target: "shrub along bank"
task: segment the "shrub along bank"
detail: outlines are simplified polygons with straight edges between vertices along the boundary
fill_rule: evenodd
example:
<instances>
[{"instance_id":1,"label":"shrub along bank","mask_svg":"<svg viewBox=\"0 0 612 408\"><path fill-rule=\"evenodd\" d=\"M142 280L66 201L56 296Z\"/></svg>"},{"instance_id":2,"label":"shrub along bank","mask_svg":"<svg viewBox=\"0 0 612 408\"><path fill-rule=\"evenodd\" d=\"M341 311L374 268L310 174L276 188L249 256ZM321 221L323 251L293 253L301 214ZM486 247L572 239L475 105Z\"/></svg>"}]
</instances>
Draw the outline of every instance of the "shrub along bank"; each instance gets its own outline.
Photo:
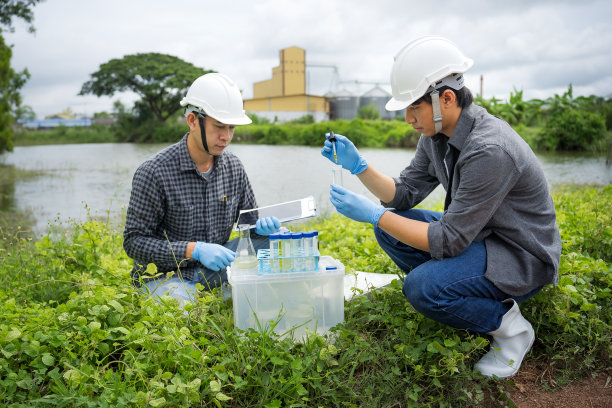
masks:
<instances>
[{"instance_id":1,"label":"shrub along bank","mask_svg":"<svg viewBox=\"0 0 612 408\"><path fill-rule=\"evenodd\" d=\"M413 131L411 127L400 121L388 121L355 119L350 121L342 120L317 123L292 123L284 124L256 123L249 125L236 127L233 143L240 143L282 145L297 145L320 146L326 133L331 130L340 134L350 135L356 145L362 147L398 147L415 148L420 135ZM151 124L141 126L131 132L114 127L67 128L63 127L47 130L24 130L16 134L14 141L16 145L80 143L127 142L173 143L179 140L188 129L185 124L170 122L160 124Z\"/></svg>"},{"instance_id":2,"label":"shrub along bank","mask_svg":"<svg viewBox=\"0 0 612 408\"><path fill-rule=\"evenodd\" d=\"M374 407L385 406L475 406L484 404L488 394L504 400L495 382L473 373L472 366L486 350L487 338L452 329L420 316L403 297L399 279L386 289L345 302L345 322L337 326L330 337L312 335L303 344L280 339L272 332L234 331L231 301L222 302L217 292L203 295L184 315L173 300L164 298L161 305L138 295L129 280L130 261L123 252L121 234L100 222L75 223L70 232L52 234L36 242L5 235L0 244L0 299L4 305L0 312L0 406L130 407L135 406L245 407L318 406ZM612 186L602 187L566 187L553 192L563 243L559 286L549 286L521 307L537 332L536 345L526 358L546 362L560 383L568 377L610 369L612 260ZM347 271L360 270L401 275L398 269L378 247L370 227L334 214L328 219L317 219L305 228L320 230L322 254L331 254L345 264Z\"/></svg>"}]
</instances>

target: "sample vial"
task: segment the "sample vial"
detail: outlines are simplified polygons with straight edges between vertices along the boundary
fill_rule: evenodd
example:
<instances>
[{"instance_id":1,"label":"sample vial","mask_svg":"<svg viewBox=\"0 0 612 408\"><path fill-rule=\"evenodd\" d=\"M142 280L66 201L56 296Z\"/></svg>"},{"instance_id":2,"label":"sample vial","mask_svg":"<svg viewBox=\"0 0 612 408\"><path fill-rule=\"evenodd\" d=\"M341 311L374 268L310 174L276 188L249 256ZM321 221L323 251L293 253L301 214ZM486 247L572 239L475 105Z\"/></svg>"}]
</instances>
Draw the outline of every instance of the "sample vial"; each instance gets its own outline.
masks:
<instances>
[{"instance_id":1,"label":"sample vial","mask_svg":"<svg viewBox=\"0 0 612 408\"><path fill-rule=\"evenodd\" d=\"M312 246L314 258L313 256L314 264L314 270L318 269L318 259L319 252L318 235L318 231L312 231L313 235L313 236Z\"/></svg>"},{"instance_id":2,"label":"sample vial","mask_svg":"<svg viewBox=\"0 0 612 408\"><path fill-rule=\"evenodd\" d=\"M291 239L292 237L290 233L279 234L280 240L280 251L281 255L280 272L292 272L292 262L291 258L290 258L292 254L291 249Z\"/></svg>"},{"instance_id":3,"label":"sample vial","mask_svg":"<svg viewBox=\"0 0 612 408\"><path fill-rule=\"evenodd\" d=\"M291 245L292 263L293 261L292 267L293 271L299 272L304 270L304 265L302 255L303 257L303 236L302 232L295 232L291 234L292 241Z\"/></svg>"},{"instance_id":4,"label":"sample vial","mask_svg":"<svg viewBox=\"0 0 612 408\"><path fill-rule=\"evenodd\" d=\"M314 231L303 232L305 264L305 270L310 271L315 270L315 259L314 257L315 253L313 245Z\"/></svg>"},{"instance_id":5,"label":"sample vial","mask_svg":"<svg viewBox=\"0 0 612 408\"><path fill-rule=\"evenodd\" d=\"M313 235L313 250L315 255L316 255L319 249L318 242L318 231L312 231Z\"/></svg>"},{"instance_id":6,"label":"sample vial","mask_svg":"<svg viewBox=\"0 0 612 408\"><path fill-rule=\"evenodd\" d=\"M279 234L274 233L269 235L270 249L270 265L272 273L276 273L280 272L280 259L279 259L281 251L280 244L280 238Z\"/></svg>"},{"instance_id":7,"label":"sample vial","mask_svg":"<svg viewBox=\"0 0 612 408\"><path fill-rule=\"evenodd\" d=\"M343 186L342 166L340 165L333 164L332 167L332 173L333 179L332 183L341 186Z\"/></svg>"}]
</instances>

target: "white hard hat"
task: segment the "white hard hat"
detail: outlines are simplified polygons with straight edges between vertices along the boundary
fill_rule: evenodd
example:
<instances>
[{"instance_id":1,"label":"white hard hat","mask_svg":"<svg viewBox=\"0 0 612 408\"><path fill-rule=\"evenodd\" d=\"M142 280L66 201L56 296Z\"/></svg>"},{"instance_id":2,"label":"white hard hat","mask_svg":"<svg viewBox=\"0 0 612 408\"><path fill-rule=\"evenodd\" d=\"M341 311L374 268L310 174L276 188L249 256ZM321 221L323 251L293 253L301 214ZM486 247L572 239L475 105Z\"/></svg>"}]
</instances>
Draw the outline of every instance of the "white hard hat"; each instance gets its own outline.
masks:
<instances>
[{"instance_id":1,"label":"white hard hat","mask_svg":"<svg viewBox=\"0 0 612 408\"><path fill-rule=\"evenodd\" d=\"M434 89L446 85L450 86L457 90L463 87L463 76L450 76L454 74L461 74L467 71L473 64L473 60L464 56L462 52L451 42L445 38L433 36L425 36L412 41L402 48L395 57L391 75L392 98L387 102L386 108L389 112L404 109L423 96L430 89ZM436 84L443 79L444 83Z\"/></svg>"},{"instance_id":2,"label":"white hard hat","mask_svg":"<svg viewBox=\"0 0 612 408\"><path fill-rule=\"evenodd\" d=\"M233 125L244 125L252 122L250 118L244 113L242 96L238 87L228 76L218 73L208 73L196 79L190 87L186 95L180 102L180 106L191 106L195 108L190 110L198 110L215 119L224 124Z\"/></svg>"}]
</instances>

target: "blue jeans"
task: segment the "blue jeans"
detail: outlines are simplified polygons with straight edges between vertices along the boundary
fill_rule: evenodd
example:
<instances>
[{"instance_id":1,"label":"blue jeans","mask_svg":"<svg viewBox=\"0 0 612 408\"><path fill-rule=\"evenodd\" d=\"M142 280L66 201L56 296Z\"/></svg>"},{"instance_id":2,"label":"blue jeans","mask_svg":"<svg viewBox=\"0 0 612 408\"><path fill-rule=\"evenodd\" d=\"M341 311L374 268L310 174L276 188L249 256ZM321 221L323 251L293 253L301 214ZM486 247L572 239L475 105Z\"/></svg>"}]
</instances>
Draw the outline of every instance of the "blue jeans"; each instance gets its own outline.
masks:
<instances>
[{"instance_id":1,"label":"blue jeans","mask_svg":"<svg viewBox=\"0 0 612 408\"><path fill-rule=\"evenodd\" d=\"M197 294L196 284L200 283L204 288L204 290L210 290L218 287L222 287L222 293L224 298L231 296L231 290L225 285L228 281L227 272L225 268L218 271L214 271L202 266L196 271L195 280L190 280L184 279L175 275L169 278L162 278L146 281L141 288L141 292L158 298L164 295L167 295L177 299L182 308L186 302L194 302ZM251 239L255 250L269 247L269 237L259 236ZM225 243L224 246L235 252L240 238L236 238Z\"/></svg>"},{"instance_id":2,"label":"blue jeans","mask_svg":"<svg viewBox=\"0 0 612 408\"><path fill-rule=\"evenodd\" d=\"M484 242L472 242L464 252L458 256L439 260L432 259L429 253L403 244L380 229L375 227L375 235L382 248L399 267L407 274L403 286L403 293L416 310L427 317L455 328L481 333L491 332L499 328L503 316L510 308L501 301L512 298L519 303L535 295L542 287L537 288L528 294L520 296L512 296L503 292L485 277L487 258L486 248ZM427 222L439 220L443 214L435 211L413 209L402 211L392 211L406 218Z\"/></svg>"}]
</instances>

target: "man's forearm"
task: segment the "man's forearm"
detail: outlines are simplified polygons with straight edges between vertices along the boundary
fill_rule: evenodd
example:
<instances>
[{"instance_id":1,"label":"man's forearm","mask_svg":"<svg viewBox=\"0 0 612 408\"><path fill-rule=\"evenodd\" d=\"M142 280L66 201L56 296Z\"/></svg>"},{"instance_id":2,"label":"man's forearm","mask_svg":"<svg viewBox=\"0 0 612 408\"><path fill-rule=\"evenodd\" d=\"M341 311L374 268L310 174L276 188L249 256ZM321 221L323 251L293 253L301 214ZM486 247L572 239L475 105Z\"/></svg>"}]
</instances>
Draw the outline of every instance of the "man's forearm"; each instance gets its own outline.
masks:
<instances>
[{"instance_id":1,"label":"man's forearm","mask_svg":"<svg viewBox=\"0 0 612 408\"><path fill-rule=\"evenodd\" d=\"M369 164L365 171L357 175L358 177L363 184L367 187L369 191L382 201L386 203L392 201L395 196L396 191L395 182L392 178L378 171Z\"/></svg>"},{"instance_id":2,"label":"man's forearm","mask_svg":"<svg viewBox=\"0 0 612 408\"><path fill-rule=\"evenodd\" d=\"M421 221L414 220L400 216L390 211L386 211L380 218L378 223L378 227L403 243L411 247L425 251L430 252L428 237L428 233L429 223Z\"/></svg>"}]
</instances>

